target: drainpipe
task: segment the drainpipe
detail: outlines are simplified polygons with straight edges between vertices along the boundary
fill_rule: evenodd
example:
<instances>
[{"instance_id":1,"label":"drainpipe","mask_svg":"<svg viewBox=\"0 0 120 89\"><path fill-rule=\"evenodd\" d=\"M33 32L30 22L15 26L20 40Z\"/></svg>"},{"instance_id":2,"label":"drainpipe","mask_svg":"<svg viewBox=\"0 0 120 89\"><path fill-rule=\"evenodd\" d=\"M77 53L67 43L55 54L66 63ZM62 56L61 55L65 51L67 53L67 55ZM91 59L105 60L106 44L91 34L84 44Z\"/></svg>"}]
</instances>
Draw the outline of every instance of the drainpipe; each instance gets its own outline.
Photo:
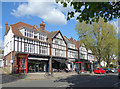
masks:
<instances>
[{"instance_id":1,"label":"drainpipe","mask_svg":"<svg viewBox=\"0 0 120 89\"><path fill-rule=\"evenodd\" d=\"M49 69L51 73L51 76L53 76L52 63L52 43L51 41L50 48L50 58L49 65Z\"/></svg>"}]
</instances>

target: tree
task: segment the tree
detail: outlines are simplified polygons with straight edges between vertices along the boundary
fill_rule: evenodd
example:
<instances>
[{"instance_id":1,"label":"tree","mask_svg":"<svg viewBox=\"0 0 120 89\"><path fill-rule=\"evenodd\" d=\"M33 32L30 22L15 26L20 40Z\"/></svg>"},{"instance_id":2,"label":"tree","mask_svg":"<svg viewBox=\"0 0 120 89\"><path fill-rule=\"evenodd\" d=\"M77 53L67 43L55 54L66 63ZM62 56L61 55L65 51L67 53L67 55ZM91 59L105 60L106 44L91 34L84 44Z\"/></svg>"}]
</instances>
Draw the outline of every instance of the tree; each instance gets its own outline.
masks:
<instances>
[{"instance_id":1,"label":"tree","mask_svg":"<svg viewBox=\"0 0 120 89\"><path fill-rule=\"evenodd\" d=\"M98 22L99 23L95 22L92 24L86 24L85 22L79 23L77 24L75 29L80 37L81 41L85 44L86 48L91 50L96 57L99 65L97 66L100 66L100 63L102 59L105 59L109 61L113 56L113 55L117 55L114 53L118 53L116 52L117 50L117 34L116 30L113 25L109 23L105 23L104 21L105 20L101 18L101 20L100 18Z\"/></svg>"},{"instance_id":2,"label":"tree","mask_svg":"<svg viewBox=\"0 0 120 89\"><path fill-rule=\"evenodd\" d=\"M110 0L107 2L76 2L73 0L65 0L65 2L64 2L61 0L56 0L57 4L58 2L62 2L60 3L64 6L62 7L67 7L69 3L71 7L73 7L74 10L67 13L67 20L69 20L74 17L76 13L79 14L76 19L77 20L80 22L81 22L85 21L86 23L90 22L90 23L94 22L98 22L98 21L100 17L104 18L105 22L113 20L115 18L119 18L120 16L120 11L119 13L120 5L120 1L118 2L111 2ZM83 1L85 0L81 0Z\"/></svg>"}]
</instances>

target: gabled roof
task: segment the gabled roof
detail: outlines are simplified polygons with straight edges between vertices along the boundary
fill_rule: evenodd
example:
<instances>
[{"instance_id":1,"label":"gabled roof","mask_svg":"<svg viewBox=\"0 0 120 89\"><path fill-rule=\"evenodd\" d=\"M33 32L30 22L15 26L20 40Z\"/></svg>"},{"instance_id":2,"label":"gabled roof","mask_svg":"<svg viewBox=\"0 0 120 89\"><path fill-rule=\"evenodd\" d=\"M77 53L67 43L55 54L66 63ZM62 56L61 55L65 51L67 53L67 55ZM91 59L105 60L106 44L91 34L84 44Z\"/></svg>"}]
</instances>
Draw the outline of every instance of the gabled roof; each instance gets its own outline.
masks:
<instances>
[{"instance_id":1,"label":"gabled roof","mask_svg":"<svg viewBox=\"0 0 120 89\"><path fill-rule=\"evenodd\" d=\"M65 35L64 38L66 41L67 42L69 42L69 40Z\"/></svg>"},{"instance_id":2,"label":"gabled roof","mask_svg":"<svg viewBox=\"0 0 120 89\"><path fill-rule=\"evenodd\" d=\"M48 34L48 38L54 38L59 31L60 30L53 32L53 31L49 33Z\"/></svg>"},{"instance_id":3,"label":"gabled roof","mask_svg":"<svg viewBox=\"0 0 120 89\"><path fill-rule=\"evenodd\" d=\"M67 45L67 43L63 36L62 36L62 32L61 34L60 30L54 32L53 31L48 34L48 38L54 39L53 38L59 33L60 33L62 37L65 42Z\"/></svg>"},{"instance_id":4,"label":"gabled roof","mask_svg":"<svg viewBox=\"0 0 120 89\"><path fill-rule=\"evenodd\" d=\"M72 36L69 40L65 35L64 37L66 41L71 43L76 44L77 41L75 39L73 40Z\"/></svg>"}]
</instances>

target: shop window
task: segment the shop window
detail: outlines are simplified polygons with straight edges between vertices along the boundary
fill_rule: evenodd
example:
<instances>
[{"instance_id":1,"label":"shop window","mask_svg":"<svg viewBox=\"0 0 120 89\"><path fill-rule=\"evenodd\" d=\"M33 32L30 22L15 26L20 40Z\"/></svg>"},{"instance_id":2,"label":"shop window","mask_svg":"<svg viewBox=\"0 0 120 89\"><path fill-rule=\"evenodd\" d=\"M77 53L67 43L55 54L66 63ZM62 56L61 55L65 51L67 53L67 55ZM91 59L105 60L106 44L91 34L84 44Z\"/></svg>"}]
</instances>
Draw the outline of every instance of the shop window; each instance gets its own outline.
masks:
<instances>
[{"instance_id":1,"label":"shop window","mask_svg":"<svg viewBox=\"0 0 120 89\"><path fill-rule=\"evenodd\" d=\"M21 69L25 69L26 67L26 62L25 58L23 59L21 59Z\"/></svg>"}]
</instances>

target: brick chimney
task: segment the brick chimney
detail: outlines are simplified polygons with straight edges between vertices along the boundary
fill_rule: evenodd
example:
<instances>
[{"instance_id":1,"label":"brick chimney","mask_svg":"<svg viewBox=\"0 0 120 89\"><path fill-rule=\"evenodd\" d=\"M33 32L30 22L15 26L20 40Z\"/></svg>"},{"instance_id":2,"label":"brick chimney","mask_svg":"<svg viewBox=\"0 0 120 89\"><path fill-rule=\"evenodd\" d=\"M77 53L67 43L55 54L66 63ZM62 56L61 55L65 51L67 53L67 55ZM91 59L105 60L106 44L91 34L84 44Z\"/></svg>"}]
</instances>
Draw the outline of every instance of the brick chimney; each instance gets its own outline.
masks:
<instances>
[{"instance_id":1,"label":"brick chimney","mask_svg":"<svg viewBox=\"0 0 120 89\"><path fill-rule=\"evenodd\" d=\"M70 41L73 41L73 38L71 36Z\"/></svg>"},{"instance_id":2,"label":"brick chimney","mask_svg":"<svg viewBox=\"0 0 120 89\"><path fill-rule=\"evenodd\" d=\"M45 30L45 25L43 21L42 22L40 25L40 29L42 30Z\"/></svg>"},{"instance_id":3,"label":"brick chimney","mask_svg":"<svg viewBox=\"0 0 120 89\"><path fill-rule=\"evenodd\" d=\"M5 26L6 28L6 33L8 28L8 23L6 22Z\"/></svg>"}]
</instances>

